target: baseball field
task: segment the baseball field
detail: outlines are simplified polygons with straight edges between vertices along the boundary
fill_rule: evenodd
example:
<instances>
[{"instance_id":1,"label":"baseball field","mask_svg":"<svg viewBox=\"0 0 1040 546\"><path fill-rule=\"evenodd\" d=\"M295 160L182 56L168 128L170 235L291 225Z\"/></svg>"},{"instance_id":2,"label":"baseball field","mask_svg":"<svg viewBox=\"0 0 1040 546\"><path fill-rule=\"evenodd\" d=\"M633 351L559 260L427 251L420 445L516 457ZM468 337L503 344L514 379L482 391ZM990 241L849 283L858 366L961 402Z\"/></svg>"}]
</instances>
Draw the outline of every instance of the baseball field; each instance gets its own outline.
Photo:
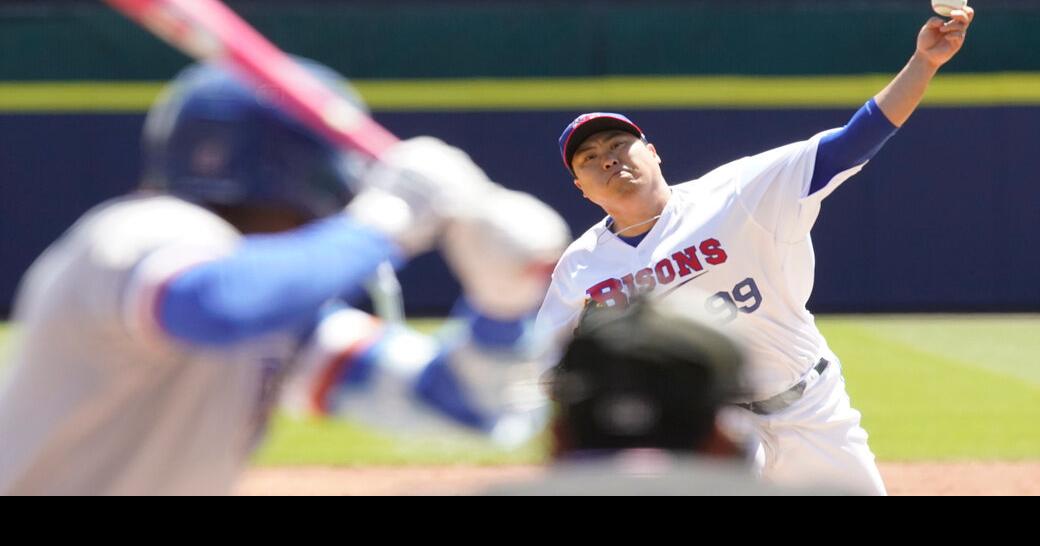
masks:
<instances>
[{"instance_id":1,"label":"baseball field","mask_svg":"<svg viewBox=\"0 0 1040 546\"><path fill-rule=\"evenodd\" d=\"M817 320L835 352L842 358L852 402L863 412L865 425L892 493L1040 494L1040 384L1040 315L907 316L825 316ZM244 493L357 493L460 492L501 479L519 479L538 474L545 447L538 442L508 454L478 441L449 438L395 437L344 422L298 422L279 415L240 491ZM7 352L10 329L0 325L0 351ZM436 329L437 321L419 321L414 324L425 330Z\"/></svg>"}]
</instances>

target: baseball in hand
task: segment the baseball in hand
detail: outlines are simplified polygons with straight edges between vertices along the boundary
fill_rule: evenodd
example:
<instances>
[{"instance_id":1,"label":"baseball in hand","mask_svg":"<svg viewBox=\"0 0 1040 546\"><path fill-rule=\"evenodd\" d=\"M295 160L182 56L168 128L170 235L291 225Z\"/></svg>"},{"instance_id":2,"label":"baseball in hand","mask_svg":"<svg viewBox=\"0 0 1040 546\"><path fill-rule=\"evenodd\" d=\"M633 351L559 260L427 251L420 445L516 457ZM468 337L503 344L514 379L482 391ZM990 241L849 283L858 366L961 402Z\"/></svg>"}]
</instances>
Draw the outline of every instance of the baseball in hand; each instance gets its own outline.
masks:
<instances>
[{"instance_id":1,"label":"baseball in hand","mask_svg":"<svg viewBox=\"0 0 1040 546\"><path fill-rule=\"evenodd\" d=\"M933 9L938 14L945 17L949 17L954 10L963 10L967 5L967 0L931 0Z\"/></svg>"}]
</instances>

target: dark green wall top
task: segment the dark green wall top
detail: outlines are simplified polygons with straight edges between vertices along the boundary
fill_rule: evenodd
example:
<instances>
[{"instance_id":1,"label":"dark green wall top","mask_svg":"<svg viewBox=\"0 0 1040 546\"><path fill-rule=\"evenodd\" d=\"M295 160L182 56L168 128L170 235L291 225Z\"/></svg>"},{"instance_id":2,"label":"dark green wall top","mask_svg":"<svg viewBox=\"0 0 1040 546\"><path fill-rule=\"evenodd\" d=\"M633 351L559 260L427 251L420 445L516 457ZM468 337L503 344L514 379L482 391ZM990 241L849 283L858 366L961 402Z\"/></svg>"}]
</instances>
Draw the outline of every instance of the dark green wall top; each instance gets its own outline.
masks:
<instances>
[{"instance_id":1,"label":"dark green wall top","mask_svg":"<svg viewBox=\"0 0 1040 546\"><path fill-rule=\"evenodd\" d=\"M321 60L354 78L558 77L562 76L716 74L830 74L895 73L913 51L916 30L930 15L927 0L910 3L835 2L815 3L708 3L642 2L578 3L542 2L426 3L233 3L237 10L285 50ZM0 4L0 80L163 80L172 75L187 59L100 5L33 6ZM946 72L1040 71L1040 10L1035 3L1017 7L1012 3L982 8L966 49Z\"/></svg>"}]
</instances>

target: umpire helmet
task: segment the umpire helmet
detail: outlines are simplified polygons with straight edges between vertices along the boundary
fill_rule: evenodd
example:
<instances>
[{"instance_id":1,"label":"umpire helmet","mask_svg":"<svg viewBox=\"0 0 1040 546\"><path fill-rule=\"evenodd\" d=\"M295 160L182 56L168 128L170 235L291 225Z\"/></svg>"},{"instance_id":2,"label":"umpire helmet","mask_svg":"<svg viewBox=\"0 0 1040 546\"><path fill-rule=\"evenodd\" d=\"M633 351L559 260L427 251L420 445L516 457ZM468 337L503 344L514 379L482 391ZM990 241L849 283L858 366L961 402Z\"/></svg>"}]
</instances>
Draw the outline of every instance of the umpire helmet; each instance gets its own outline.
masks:
<instances>
[{"instance_id":1,"label":"umpire helmet","mask_svg":"<svg viewBox=\"0 0 1040 546\"><path fill-rule=\"evenodd\" d=\"M356 180L366 164L360 156L336 149L324 138L304 126L274 104L268 92L246 84L227 70L212 64L199 64L185 69L166 89L148 115L144 136L144 187L165 191L201 205L234 207L251 206L292 210L307 219L323 217L341 210L353 197ZM331 69L310 61L299 60L313 73L337 89L345 89L345 80ZM353 103L363 106L359 96L351 89L344 92Z\"/></svg>"}]
</instances>

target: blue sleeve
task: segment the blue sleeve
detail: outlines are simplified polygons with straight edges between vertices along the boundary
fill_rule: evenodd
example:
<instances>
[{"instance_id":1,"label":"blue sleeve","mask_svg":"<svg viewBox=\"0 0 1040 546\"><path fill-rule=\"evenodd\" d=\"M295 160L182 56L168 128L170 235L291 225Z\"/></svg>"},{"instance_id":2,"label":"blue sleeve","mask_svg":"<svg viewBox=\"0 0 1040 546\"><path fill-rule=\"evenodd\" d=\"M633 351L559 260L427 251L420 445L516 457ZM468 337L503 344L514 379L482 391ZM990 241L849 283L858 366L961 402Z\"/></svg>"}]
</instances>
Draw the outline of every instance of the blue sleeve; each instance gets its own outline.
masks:
<instances>
[{"instance_id":1,"label":"blue sleeve","mask_svg":"<svg viewBox=\"0 0 1040 546\"><path fill-rule=\"evenodd\" d=\"M877 105L873 98L860 108L845 127L824 137L818 147L814 172L810 185L809 194L815 193L824 187L838 174L872 159L883 146L899 129L891 123Z\"/></svg>"},{"instance_id":2,"label":"blue sleeve","mask_svg":"<svg viewBox=\"0 0 1040 546\"><path fill-rule=\"evenodd\" d=\"M390 260L398 263L402 258L396 246L384 234L353 223L343 215L313 223L294 231L280 234L248 237L233 254L223 259L198 265L177 277L165 289L158 304L158 314L164 330L176 338L202 346L228 346L247 339L278 331L302 329L312 322L324 303L351 290L369 278L383 261Z\"/></svg>"},{"instance_id":3,"label":"blue sleeve","mask_svg":"<svg viewBox=\"0 0 1040 546\"><path fill-rule=\"evenodd\" d=\"M497 319L484 315L472 306L462 297L456 303L451 313L452 318L462 320L467 326L472 340L479 346L490 349L506 350L517 347L533 325L534 313L508 320Z\"/></svg>"}]
</instances>

